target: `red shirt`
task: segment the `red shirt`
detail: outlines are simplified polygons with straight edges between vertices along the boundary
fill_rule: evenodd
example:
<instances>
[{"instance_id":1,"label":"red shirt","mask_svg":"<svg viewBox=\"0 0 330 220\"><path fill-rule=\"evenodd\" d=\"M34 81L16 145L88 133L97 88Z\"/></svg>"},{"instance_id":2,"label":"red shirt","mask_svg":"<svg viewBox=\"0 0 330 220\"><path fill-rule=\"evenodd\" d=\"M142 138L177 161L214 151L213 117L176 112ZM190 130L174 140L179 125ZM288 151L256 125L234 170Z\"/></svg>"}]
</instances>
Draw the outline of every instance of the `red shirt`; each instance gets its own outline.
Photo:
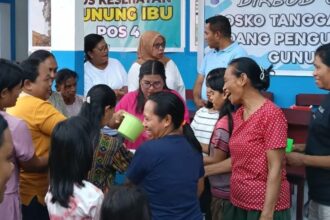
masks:
<instances>
[{"instance_id":1,"label":"red shirt","mask_svg":"<svg viewBox=\"0 0 330 220\"><path fill-rule=\"evenodd\" d=\"M243 107L240 107L234 115L233 119L234 123L234 127L232 135L230 139L229 145L232 163L231 192L231 202L238 207L247 210L262 210L264 205L267 180L268 172L266 151L272 149L285 148L287 136L287 123L283 112L267 99L264 104L245 121L243 119ZM290 195L289 184L286 178L285 164L282 169L281 176L282 181L281 183L280 194L275 208L277 211L286 209L290 207Z\"/></svg>"}]
</instances>

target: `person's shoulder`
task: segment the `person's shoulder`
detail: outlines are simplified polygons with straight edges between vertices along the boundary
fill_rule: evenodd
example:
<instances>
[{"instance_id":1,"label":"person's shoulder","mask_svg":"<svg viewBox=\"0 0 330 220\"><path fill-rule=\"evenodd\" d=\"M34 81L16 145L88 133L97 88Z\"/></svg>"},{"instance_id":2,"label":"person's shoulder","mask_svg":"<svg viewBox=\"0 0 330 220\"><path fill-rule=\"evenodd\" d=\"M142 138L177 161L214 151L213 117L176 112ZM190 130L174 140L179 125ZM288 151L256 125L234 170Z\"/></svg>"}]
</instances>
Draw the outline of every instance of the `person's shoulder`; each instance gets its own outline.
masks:
<instances>
[{"instance_id":1,"label":"person's shoulder","mask_svg":"<svg viewBox=\"0 0 330 220\"><path fill-rule=\"evenodd\" d=\"M247 54L246 50L237 42L233 42L232 48L234 52L242 56L246 56Z\"/></svg>"},{"instance_id":2,"label":"person's shoulder","mask_svg":"<svg viewBox=\"0 0 330 220\"><path fill-rule=\"evenodd\" d=\"M109 64L112 65L122 65L122 64L118 59L109 57L108 60Z\"/></svg>"},{"instance_id":3,"label":"person's shoulder","mask_svg":"<svg viewBox=\"0 0 330 220\"><path fill-rule=\"evenodd\" d=\"M284 114L283 112L276 104L271 101L267 99L265 102L266 103L262 106L263 110L264 113L262 113L266 116L267 115L275 116L275 115L279 116L283 116L284 118Z\"/></svg>"},{"instance_id":4,"label":"person's shoulder","mask_svg":"<svg viewBox=\"0 0 330 220\"><path fill-rule=\"evenodd\" d=\"M97 187L93 184L92 183L85 180L83 180L84 187L81 187L81 189L91 192L91 191L96 193L92 195L96 196L94 197L99 197L101 194L103 197L103 192Z\"/></svg>"}]
</instances>

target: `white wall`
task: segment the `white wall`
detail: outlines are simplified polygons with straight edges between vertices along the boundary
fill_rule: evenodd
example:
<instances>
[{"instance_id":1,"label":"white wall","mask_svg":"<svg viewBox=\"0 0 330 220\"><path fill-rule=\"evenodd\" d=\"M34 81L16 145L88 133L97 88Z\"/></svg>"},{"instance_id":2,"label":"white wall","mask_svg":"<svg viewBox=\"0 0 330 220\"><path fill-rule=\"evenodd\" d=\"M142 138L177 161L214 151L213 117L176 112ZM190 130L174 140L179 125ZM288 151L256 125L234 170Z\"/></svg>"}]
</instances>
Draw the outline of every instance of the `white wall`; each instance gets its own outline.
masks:
<instances>
[{"instance_id":1,"label":"white wall","mask_svg":"<svg viewBox=\"0 0 330 220\"><path fill-rule=\"evenodd\" d=\"M26 0L16 0L15 3L15 26L16 38L16 59L17 61L21 61L27 58L28 56L28 1Z\"/></svg>"},{"instance_id":2,"label":"white wall","mask_svg":"<svg viewBox=\"0 0 330 220\"><path fill-rule=\"evenodd\" d=\"M4 3L0 3L0 49L0 57L3 58L10 59L11 57L11 48L10 27L10 4Z\"/></svg>"}]
</instances>

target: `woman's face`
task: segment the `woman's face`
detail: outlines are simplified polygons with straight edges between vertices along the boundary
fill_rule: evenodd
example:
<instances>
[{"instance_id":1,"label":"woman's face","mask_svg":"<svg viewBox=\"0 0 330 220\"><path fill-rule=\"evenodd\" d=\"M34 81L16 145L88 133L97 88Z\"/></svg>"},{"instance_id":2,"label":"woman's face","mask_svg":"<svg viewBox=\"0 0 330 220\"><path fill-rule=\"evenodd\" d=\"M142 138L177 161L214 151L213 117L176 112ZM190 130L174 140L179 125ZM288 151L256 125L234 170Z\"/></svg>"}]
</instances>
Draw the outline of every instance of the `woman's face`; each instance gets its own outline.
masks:
<instances>
[{"instance_id":1,"label":"woman's face","mask_svg":"<svg viewBox=\"0 0 330 220\"><path fill-rule=\"evenodd\" d=\"M234 66L230 66L225 70L224 81L225 83L223 88L224 92L224 95L228 97L228 98L232 104L241 104L241 99L243 94L242 77L243 76L237 77L235 74L236 70Z\"/></svg>"},{"instance_id":2,"label":"woman's face","mask_svg":"<svg viewBox=\"0 0 330 220\"><path fill-rule=\"evenodd\" d=\"M318 87L322 89L330 90L330 67L329 67L322 62L321 58L317 55L316 57L315 55L314 65L315 69L313 73L313 75L315 79L315 81Z\"/></svg>"},{"instance_id":3,"label":"woman's face","mask_svg":"<svg viewBox=\"0 0 330 220\"><path fill-rule=\"evenodd\" d=\"M144 75L142 79L140 81L140 86L143 93L146 98L150 96L151 94L162 91L164 87L164 82L160 75Z\"/></svg>"},{"instance_id":4,"label":"woman's face","mask_svg":"<svg viewBox=\"0 0 330 220\"><path fill-rule=\"evenodd\" d=\"M95 47L93 50L88 52L89 57L90 57L92 62L96 65L103 65L108 63L108 53L109 51L107 43L106 44L105 40L101 40Z\"/></svg>"},{"instance_id":5,"label":"woman's face","mask_svg":"<svg viewBox=\"0 0 330 220\"><path fill-rule=\"evenodd\" d=\"M161 119L156 115L154 114L154 110L156 106L156 103L150 100L148 100L145 105L144 108L144 113L143 111L144 117L143 124L145 129L145 133L146 133L149 139L156 139L164 136L165 135L167 130L168 124L167 120L163 119Z\"/></svg>"},{"instance_id":6,"label":"woman's face","mask_svg":"<svg viewBox=\"0 0 330 220\"><path fill-rule=\"evenodd\" d=\"M152 56L156 58L156 59L160 59L163 58L164 54L165 46L165 42L163 38L159 36L160 37L157 37L153 45L152 50Z\"/></svg>"},{"instance_id":7,"label":"woman's face","mask_svg":"<svg viewBox=\"0 0 330 220\"><path fill-rule=\"evenodd\" d=\"M0 204L3 200L4 192L6 189L6 184L10 177L13 171L14 167L14 166L11 160L13 148L12 140L10 132L8 128L4 131L3 136L3 142L1 147L0 148L0 171L1 169L0 176Z\"/></svg>"},{"instance_id":8,"label":"woman's face","mask_svg":"<svg viewBox=\"0 0 330 220\"><path fill-rule=\"evenodd\" d=\"M71 77L62 83L63 84L58 85L58 90L61 94L65 101L66 100L75 100L77 84L77 79L73 77Z\"/></svg>"},{"instance_id":9,"label":"woman's face","mask_svg":"<svg viewBox=\"0 0 330 220\"><path fill-rule=\"evenodd\" d=\"M219 91L211 89L210 87L209 90L209 98L213 105L213 108L217 110L220 110L222 107L225 101L225 93L220 93Z\"/></svg>"}]
</instances>

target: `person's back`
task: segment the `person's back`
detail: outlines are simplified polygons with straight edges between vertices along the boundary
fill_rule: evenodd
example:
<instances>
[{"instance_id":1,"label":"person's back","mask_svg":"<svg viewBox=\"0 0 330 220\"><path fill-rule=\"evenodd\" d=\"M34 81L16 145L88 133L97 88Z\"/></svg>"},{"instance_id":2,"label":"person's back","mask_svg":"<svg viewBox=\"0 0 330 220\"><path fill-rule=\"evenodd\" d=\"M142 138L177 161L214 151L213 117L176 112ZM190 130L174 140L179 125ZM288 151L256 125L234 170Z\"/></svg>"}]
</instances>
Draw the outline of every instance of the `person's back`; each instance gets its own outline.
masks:
<instances>
[{"instance_id":1,"label":"person's back","mask_svg":"<svg viewBox=\"0 0 330 220\"><path fill-rule=\"evenodd\" d=\"M85 119L77 115L58 124L54 129L52 136L51 148L49 162L49 168L50 182L49 189L46 195L45 200L49 214L50 219L94 219L99 220L99 212L103 198L103 194L101 190L88 181L84 180L91 166L93 154L93 150L91 140L91 132L90 123Z\"/></svg>"}]
</instances>

